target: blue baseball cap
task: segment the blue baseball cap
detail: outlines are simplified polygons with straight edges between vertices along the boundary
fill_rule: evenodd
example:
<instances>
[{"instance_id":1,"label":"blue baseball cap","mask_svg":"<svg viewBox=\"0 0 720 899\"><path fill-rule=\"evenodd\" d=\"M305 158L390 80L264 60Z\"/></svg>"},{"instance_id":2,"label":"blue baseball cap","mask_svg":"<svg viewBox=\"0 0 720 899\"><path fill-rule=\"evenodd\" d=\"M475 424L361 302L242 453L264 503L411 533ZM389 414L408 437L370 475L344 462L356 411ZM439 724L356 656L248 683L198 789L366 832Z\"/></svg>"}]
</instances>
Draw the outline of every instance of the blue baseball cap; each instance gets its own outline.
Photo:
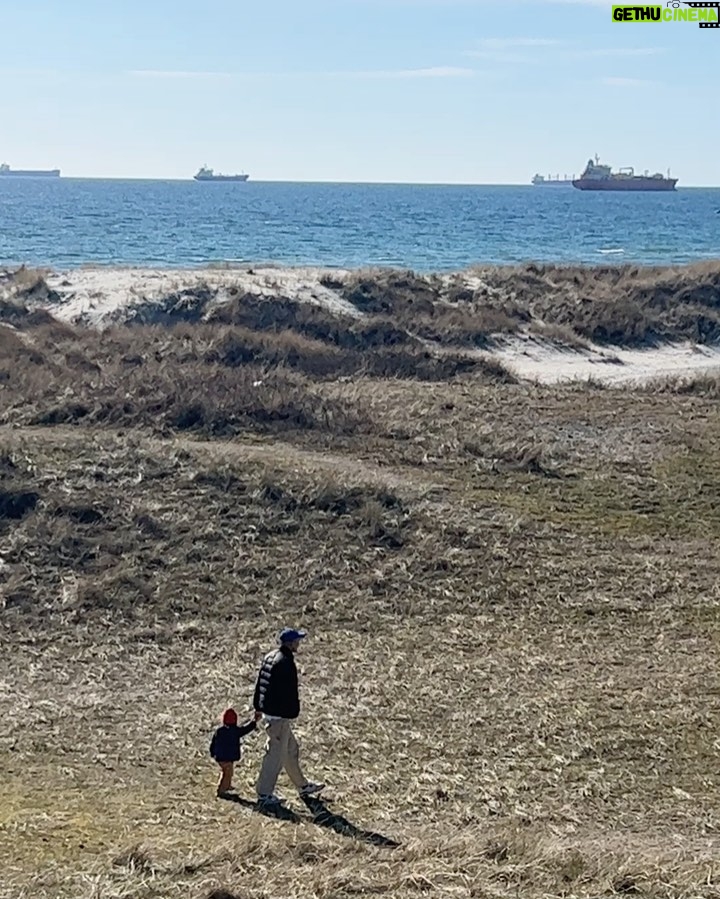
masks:
<instances>
[{"instance_id":1,"label":"blue baseball cap","mask_svg":"<svg viewBox=\"0 0 720 899\"><path fill-rule=\"evenodd\" d=\"M290 628L284 628L279 635L279 643L291 643L306 637L306 631Z\"/></svg>"}]
</instances>

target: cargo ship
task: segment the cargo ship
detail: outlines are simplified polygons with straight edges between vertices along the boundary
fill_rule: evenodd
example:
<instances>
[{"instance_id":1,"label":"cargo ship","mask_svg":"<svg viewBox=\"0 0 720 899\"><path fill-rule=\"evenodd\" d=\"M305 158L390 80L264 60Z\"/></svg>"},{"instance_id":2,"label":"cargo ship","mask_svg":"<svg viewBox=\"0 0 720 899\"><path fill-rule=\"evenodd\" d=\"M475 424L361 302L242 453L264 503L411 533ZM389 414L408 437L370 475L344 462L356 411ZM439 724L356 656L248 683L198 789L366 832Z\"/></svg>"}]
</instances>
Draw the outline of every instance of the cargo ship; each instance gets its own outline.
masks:
<instances>
[{"instance_id":1,"label":"cargo ship","mask_svg":"<svg viewBox=\"0 0 720 899\"><path fill-rule=\"evenodd\" d=\"M667 176L660 173L636 175L632 167L622 168L617 172L612 172L610 166L600 164L598 156L594 160L590 159L580 178L572 181L572 186L580 190L595 191L675 191L678 179L670 177L669 170Z\"/></svg>"},{"instance_id":2,"label":"cargo ship","mask_svg":"<svg viewBox=\"0 0 720 899\"><path fill-rule=\"evenodd\" d=\"M199 181L221 181L225 182L230 181L236 181L244 182L248 180L249 175L245 174L237 174L231 175L219 174L215 174L213 170L203 165L194 176L194 180Z\"/></svg>"},{"instance_id":3,"label":"cargo ship","mask_svg":"<svg viewBox=\"0 0 720 899\"><path fill-rule=\"evenodd\" d=\"M536 186L572 186L575 175L569 178L566 174L561 180L559 174L554 177L549 175L546 177L540 174L535 174L532 180L532 184Z\"/></svg>"},{"instance_id":4,"label":"cargo ship","mask_svg":"<svg viewBox=\"0 0 720 899\"><path fill-rule=\"evenodd\" d=\"M60 169L42 170L27 170L13 169L5 162L0 165L0 177L24 177L47 178L56 178L60 177Z\"/></svg>"}]
</instances>

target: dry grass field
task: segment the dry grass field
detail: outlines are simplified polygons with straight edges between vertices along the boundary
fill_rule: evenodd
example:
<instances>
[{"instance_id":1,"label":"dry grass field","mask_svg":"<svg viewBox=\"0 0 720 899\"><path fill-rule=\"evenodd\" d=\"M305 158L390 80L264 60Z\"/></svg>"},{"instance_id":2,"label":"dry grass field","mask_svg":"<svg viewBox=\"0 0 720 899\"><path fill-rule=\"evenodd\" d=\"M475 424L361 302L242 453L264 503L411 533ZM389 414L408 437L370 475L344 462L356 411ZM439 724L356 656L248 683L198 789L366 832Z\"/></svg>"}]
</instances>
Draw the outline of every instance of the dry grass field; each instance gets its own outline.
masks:
<instances>
[{"instance_id":1,"label":"dry grass field","mask_svg":"<svg viewBox=\"0 0 720 899\"><path fill-rule=\"evenodd\" d=\"M119 326L99 334L62 325L15 302L2 309L0 378L0 895L4 899L348 899L352 897L596 897L616 894L713 899L720 896L720 555L720 387L713 377L619 391L591 383L548 388L518 381L499 367L400 341L402 355L391 355L384 341L360 343L345 370L315 368L330 344L318 336L278 334L238 320L171 327ZM263 737L251 735L236 775L239 802L217 801L207 742L225 705L247 710L258 660L283 624L303 625L311 633L300 655L303 711L298 728L308 775L328 781L324 803L302 804L289 790L286 820L264 817L251 807Z\"/></svg>"}]
</instances>

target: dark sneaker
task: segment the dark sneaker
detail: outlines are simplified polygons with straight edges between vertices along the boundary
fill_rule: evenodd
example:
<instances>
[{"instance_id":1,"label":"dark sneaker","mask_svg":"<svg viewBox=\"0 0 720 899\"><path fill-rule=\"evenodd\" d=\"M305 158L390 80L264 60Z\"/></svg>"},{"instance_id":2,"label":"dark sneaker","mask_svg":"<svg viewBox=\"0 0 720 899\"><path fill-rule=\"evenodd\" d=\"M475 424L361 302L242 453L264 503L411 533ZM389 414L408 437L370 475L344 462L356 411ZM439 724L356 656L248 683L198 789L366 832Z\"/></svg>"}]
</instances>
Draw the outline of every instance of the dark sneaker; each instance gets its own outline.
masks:
<instances>
[{"instance_id":1,"label":"dark sneaker","mask_svg":"<svg viewBox=\"0 0 720 899\"><path fill-rule=\"evenodd\" d=\"M300 797L308 797L319 794L325 788L325 784L309 782L298 791Z\"/></svg>"}]
</instances>

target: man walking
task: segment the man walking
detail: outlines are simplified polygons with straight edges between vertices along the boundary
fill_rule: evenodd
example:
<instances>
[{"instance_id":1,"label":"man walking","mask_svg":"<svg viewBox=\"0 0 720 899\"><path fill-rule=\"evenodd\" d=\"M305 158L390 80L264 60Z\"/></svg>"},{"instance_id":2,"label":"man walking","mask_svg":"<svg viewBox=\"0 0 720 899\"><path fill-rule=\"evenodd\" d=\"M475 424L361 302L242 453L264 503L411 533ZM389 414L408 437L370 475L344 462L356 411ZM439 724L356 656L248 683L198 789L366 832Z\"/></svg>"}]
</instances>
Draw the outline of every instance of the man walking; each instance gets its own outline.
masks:
<instances>
[{"instance_id":1,"label":"man walking","mask_svg":"<svg viewBox=\"0 0 720 899\"><path fill-rule=\"evenodd\" d=\"M281 800L274 793L279 772L284 768L301 797L317 794L324 788L324 784L309 782L302 773L299 761L299 747L290 725L299 715L300 710L298 676L294 655L306 635L304 631L286 628L279 635L279 648L267 654L261 663L254 695L254 706L256 713L263 713L267 736L266 750L257 784L258 802L263 805L279 804Z\"/></svg>"}]
</instances>

